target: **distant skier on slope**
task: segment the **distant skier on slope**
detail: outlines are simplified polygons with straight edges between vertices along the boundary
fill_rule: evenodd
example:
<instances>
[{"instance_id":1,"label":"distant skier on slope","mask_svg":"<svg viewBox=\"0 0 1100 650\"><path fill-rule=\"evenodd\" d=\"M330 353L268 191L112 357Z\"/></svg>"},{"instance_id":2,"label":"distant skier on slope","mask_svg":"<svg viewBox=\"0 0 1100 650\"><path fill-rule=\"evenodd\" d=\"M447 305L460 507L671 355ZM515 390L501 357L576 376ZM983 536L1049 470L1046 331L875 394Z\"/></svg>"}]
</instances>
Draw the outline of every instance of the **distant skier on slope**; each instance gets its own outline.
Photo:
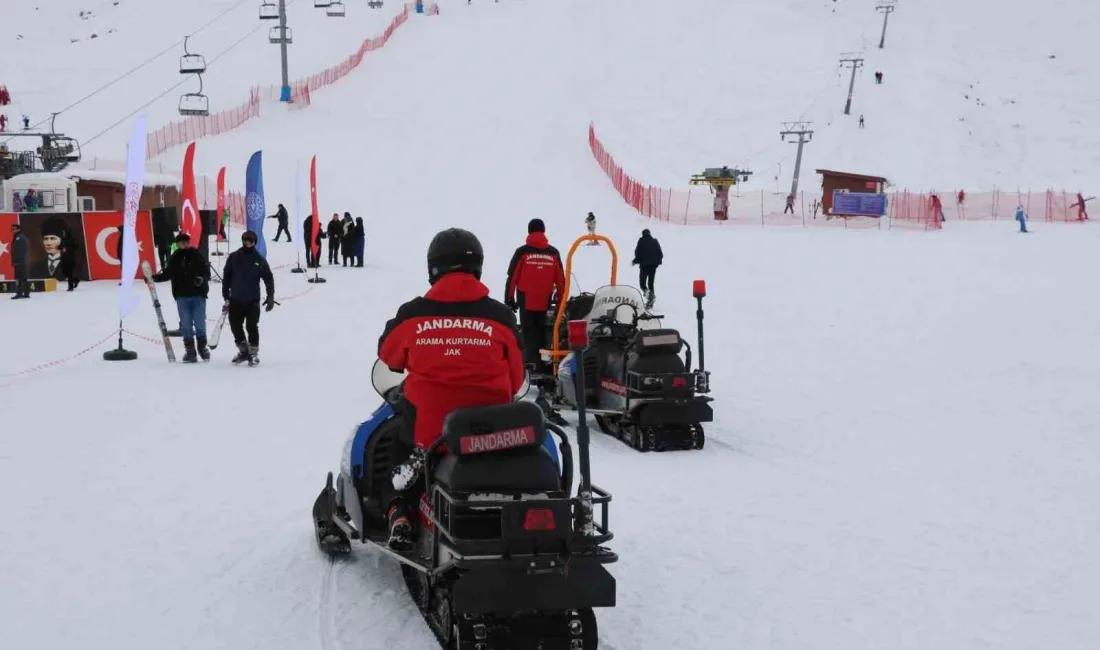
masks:
<instances>
[{"instance_id":1,"label":"distant skier on slope","mask_svg":"<svg viewBox=\"0 0 1100 650\"><path fill-rule=\"evenodd\" d=\"M1096 197L1084 198L1081 193L1077 193L1076 198L1077 198L1077 202L1069 207L1072 208L1076 207L1078 210L1078 215L1077 220L1079 221L1090 220L1086 210L1086 202Z\"/></svg>"},{"instance_id":2,"label":"distant skier on slope","mask_svg":"<svg viewBox=\"0 0 1100 650\"><path fill-rule=\"evenodd\" d=\"M1026 225L1027 217L1021 204L1019 204L1015 214L1015 218L1018 222L1020 226L1020 233L1027 233Z\"/></svg>"}]
</instances>

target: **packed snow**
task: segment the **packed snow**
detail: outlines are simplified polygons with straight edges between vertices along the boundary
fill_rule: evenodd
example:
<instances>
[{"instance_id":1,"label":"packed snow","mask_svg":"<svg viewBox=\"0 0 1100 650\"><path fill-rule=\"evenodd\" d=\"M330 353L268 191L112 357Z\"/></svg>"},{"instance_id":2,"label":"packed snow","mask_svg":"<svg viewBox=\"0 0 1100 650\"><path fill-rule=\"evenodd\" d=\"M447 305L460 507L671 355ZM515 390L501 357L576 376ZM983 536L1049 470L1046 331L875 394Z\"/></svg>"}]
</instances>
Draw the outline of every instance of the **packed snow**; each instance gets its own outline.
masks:
<instances>
[{"instance_id":1,"label":"packed snow","mask_svg":"<svg viewBox=\"0 0 1100 650\"><path fill-rule=\"evenodd\" d=\"M1100 635L1092 604L1100 600L1100 414L1095 393L1100 381L1097 226L1033 221L1026 236L1012 222L952 223L940 232L683 227L641 221L614 191L588 152L587 124L594 119L625 164L670 182L778 141L778 120L797 117L828 79L832 92L821 101L842 109L846 83L831 78L836 52L876 46L880 23L872 2L785 0L768 3L544 0L442 1L440 16L417 16L348 78L313 94L309 110L266 114L236 131L198 142L197 169L209 175L228 164L231 187L243 188L246 158L262 148L268 213L280 202L291 210L294 244L267 242L281 306L261 317L260 367L231 367L228 331L210 365L167 365L149 299L125 320L125 345L141 356L128 364L101 361L117 326L117 285L106 281L2 305L4 344L0 362L0 628L4 647L369 649L422 650L436 644L404 588L396 564L367 547L334 564L317 551L309 511L349 432L379 401L369 384L377 337L400 303L426 290L426 243L442 227L473 229L486 247L485 281L500 298L508 261L532 216L545 219L552 244L567 251L590 209L619 251L619 281L636 282L630 256L640 229L649 227L664 247L655 310L694 342L693 279L706 279L706 357L717 405L704 451L641 454L599 433L593 438L593 480L611 492L618 606L597 612L602 649L1092 649ZM1030 13L989 12L1004 27L950 39L980 8L932 1L898 6L884 52L869 49L855 109L868 115L866 143L830 149L827 136L808 149L803 173L838 150L923 183L994 184L1022 175L1067 187L1095 176L1087 95L1097 88L1071 75L1075 38L1095 20L1079 2L1048 3L1052 15L1080 9L1074 21L1045 18L1030 34L1057 34L1056 75L1013 64L1027 52L1046 62L1047 47L1010 37ZM66 43L86 31L73 1L40 8L72 21L34 20L31 6L5 1L0 14L15 16L25 39L54 38L26 68L0 61L0 81L15 91L42 77L35 113L70 102L232 6L229 1L194 1L187 24L166 37L166 1L94 6L102 38ZM293 273L304 215L295 210L294 169L317 154L320 216L349 211L367 222L366 268L323 267L321 286ZM349 3L346 23L333 28L304 3L293 3L297 77L339 61L387 24L399 7ZM991 99L981 133L1001 147L961 145L954 97L933 73L994 84L1020 74L1017 97L1045 106L1009 136L1013 109ZM277 81L277 51L260 29L207 78L214 109L246 98L248 85ZM72 113L70 135L94 135L175 81L169 61ZM604 247L582 247L575 258L575 285L590 291L607 282L610 256ZM256 26L255 3L244 3L204 34L215 52ZM93 154L121 160L131 119L94 143ZM174 92L148 108L151 127L174 118ZM1057 101L1084 92L1073 126ZM150 162L178 170L180 148ZM886 85L868 85L875 67L885 67ZM169 327L176 312L161 284ZM836 141L857 135L838 123ZM982 60L960 62L963 46ZM896 148L875 147L892 132ZM209 316L221 303L213 284ZM1040 11L1013 1L1012 12ZM0 19L4 39L16 28Z\"/></svg>"}]
</instances>

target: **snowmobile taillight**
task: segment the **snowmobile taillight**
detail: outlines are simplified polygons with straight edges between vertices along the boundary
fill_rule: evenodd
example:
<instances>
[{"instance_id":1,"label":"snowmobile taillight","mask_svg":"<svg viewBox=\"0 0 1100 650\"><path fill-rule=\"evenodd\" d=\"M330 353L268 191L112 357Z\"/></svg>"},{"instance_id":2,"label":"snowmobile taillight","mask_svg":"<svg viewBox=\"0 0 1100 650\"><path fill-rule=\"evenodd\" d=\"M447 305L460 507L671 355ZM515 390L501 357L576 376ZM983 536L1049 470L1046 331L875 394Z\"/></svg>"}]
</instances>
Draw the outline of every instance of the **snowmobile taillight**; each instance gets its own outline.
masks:
<instances>
[{"instance_id":1,"label":"snowmobile taillight","mask_svg":"<svg viewBox=\"0 0 1100 650\"><path fill-rule=\"evenodd\" d=\"M553 510L542 508L529 508L525 514L523 526L524 530L529 531L550 531L555 530L556 526Z\"/></svg>"},{"instance_id":2,"label":"snowmobile taillight","mask_svg":"<svg viewBox=\"0 0 1100 650\"><path fill-rule=\"evenodd\" d=\"M577 350L586 348L588 344L588 323L583 320L571 320L568 324L568 341L571 349Z\"/></svg>"},{"instance_id":3,"label":"snowmobile taillight","mask_svg":"<svg viewBox=\"0 0 1100 650\"><path fill-rule=\"evenodd\" d=\"M694 280L693 283L693 297L697 298L701 298L706 296L706 285L705 280Z\"/></svg>"}]
</instances>

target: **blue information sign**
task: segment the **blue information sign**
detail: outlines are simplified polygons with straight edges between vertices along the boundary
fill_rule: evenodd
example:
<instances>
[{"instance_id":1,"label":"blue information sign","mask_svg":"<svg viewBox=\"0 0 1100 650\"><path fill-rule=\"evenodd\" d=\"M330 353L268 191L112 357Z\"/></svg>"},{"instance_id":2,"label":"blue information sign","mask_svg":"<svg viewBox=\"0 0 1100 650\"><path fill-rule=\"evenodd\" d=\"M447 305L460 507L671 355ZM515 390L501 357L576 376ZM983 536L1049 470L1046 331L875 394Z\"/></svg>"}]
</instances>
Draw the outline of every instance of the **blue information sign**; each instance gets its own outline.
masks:
<instances>
[{"instance_id":1,"label":"blue information sign","mask_svg":"<svg viewBox=\"0 0 1100 650\"><path fill-rule=\"evenodd\" d=\"M885 215L887 210L886 194L876 193L858 193L834 191L831 213L835 215L881 217Z\"/></svg>"}]
</instances>

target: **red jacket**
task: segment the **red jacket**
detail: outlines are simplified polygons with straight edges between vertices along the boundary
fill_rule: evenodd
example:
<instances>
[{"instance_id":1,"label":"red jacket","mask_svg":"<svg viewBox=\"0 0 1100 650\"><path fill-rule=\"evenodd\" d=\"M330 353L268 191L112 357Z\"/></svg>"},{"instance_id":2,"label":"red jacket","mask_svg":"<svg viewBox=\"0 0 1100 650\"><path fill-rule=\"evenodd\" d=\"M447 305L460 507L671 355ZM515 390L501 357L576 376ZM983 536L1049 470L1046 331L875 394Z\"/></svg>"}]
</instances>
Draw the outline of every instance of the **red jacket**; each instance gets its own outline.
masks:
<instances>
[{"instance_id":1,"label":"red jacket","mask_svg":"<svg viewBox=\"0 0 1100 650\"><path fill-rule=\"evenodd\" d=\"M442 435L443 420L456 408L510 404L525 378L525 368L514 314L503 304L489 297L489 289L472 275L464 273L451 273L440 278L424 296L403 304L394 318L388 322L379 342L378 357L391 369L408 371L403 390L415 417L415 445L424 450Z\"/></svg>"},{"instance_id":2,"label":"red jacket","mask_svg":"<svg viewBox=\"0 0 1100 650\"><path fill-rule=\"evenodd\" d=\"M525 245L517 248L509 265L505 296L506 300L515 300L520 307L529 311L548 311L552 296L556 293L560 297L564 291L565 279L560 254L557 249L550 245L544 233L536 232L528 235Z\"/></svg>"}]
</instances>

